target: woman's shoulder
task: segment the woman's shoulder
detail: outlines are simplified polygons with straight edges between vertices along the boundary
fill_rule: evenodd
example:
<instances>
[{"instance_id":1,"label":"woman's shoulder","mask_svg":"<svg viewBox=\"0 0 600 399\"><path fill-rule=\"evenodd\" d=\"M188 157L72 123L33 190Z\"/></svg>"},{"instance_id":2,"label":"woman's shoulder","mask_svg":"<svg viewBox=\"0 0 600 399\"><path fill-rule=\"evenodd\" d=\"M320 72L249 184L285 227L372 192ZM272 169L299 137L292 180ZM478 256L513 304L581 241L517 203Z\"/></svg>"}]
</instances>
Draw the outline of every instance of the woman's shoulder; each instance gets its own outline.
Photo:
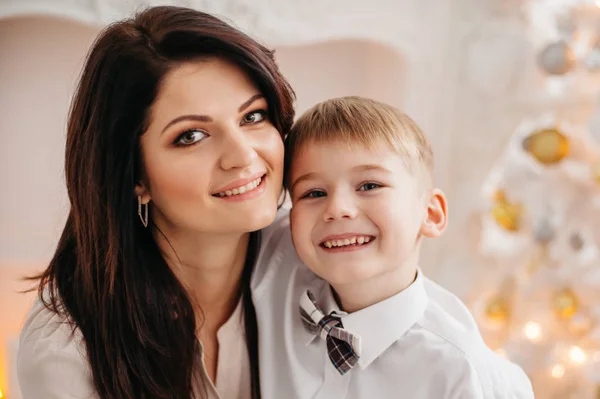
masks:
<instances>
[{"instance_id":1,"label":"woman's shoulder","mask_svg":"<svg viewBox=\"0 0 600 399\"><path fill-rule=\"evenodd\" d=\"M49 309L39 297L27 316L20 335L17 357L17 374L24 399L45 397L62 398L82 397L95 398L91 375L89 368L84 344L80 331L73 327L66 314Z\"/></svg>"}]
</instances>

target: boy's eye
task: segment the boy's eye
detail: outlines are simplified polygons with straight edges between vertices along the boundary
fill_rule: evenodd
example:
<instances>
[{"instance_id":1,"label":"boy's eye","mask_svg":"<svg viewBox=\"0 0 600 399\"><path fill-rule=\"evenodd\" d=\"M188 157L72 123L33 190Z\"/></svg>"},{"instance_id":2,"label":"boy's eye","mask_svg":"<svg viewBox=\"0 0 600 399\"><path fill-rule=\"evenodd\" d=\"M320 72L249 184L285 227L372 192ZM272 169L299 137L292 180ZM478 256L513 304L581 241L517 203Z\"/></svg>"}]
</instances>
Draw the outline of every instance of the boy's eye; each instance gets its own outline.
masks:
<instances>
[{"instance_id":1,"label":"boy's eye","mask_svg":"<svg viewBox=\"0 0 600 399\"><path fill-rule=\"evenodd\" d=\"M359 188L358 191L368 191L376 189L381 187L379 184L371 182L370 182L362 184Z\"/></svg>"},{"instance_id":2,"label":"boy's eye","mask_svg":"<svg viewBox=\"0 0 600 399\"><path fill-rule=\"evenodd\" d=\"M323 191L319 190L313 190L303 195L301 198L319 198L327 196L325 195L327 194Z\"/></svg>"},{"instance_id":3,"label":"boy's eye","mask_svg":"<svg viewBox=\"0 0 600 399\"><path fill-rule=\"evenodd\" d=\"M178 136L174 143L177 145L184 146L188 146L197 143L208 135L204 131L197 129L191 129Z\"/></svg>"},{"instance_id":4,"label":"boy's eye","mask_svg":"<svg viewBox=\"0 0 600 399\"><path fill-rule=\"evenodd\" d=\"M251 112L247 114L243 117L242 124L255 124L264 121L266 118L267 114L266 110L257 110Z\"/></svg>"}]
</instances>

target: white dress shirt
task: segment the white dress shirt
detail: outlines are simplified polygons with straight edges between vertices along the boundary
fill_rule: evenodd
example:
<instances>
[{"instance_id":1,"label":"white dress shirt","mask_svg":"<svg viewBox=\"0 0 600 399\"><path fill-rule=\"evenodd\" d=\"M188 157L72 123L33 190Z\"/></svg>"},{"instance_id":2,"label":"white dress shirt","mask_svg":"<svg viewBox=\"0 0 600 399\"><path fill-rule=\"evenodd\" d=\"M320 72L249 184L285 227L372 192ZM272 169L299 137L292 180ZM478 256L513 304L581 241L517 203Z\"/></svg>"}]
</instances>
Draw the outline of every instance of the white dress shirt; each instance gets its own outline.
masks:
<instances>
[{"instance_id":1,"label":"white dress shirt","mask_svg":"<svg viewBox=\"0 0 600 399\"><path fill-rule=\"evenodd\" d=\"M474 320L467 308L457 297L425 277L419 271L413 284L403 291L379 303L351 314L342 313L342 322L345 329L361 337L362 349L358 364L344 375L340 375L329 360L325 340L312 334L304 326L299 315L299 298L306 289L310 289L325 314L339 310L329 285L309 271L298 259L292 244L287 214L280 214L276 223L263 232L262 249L255 274L254 298L259 326L260 374L263 399L301 398L348 398L467 399L529 399L534 397L530 382L522 369L497 355L485 345Z\"/></svg>"},{"instance_id":2,"label":"white dress shirt","mask_svg":"<svg viewBox=\"0 0 600 399\"><path fill-rule=\"evenodd\" d=\"M17 374L23 399L98 399L99 397L92 384L92 377L81 333L77 328L72 335L72 328L65 318L48 310L38 299L27 317L20 336L17 358ZM242 300L240 301L231 317L217 332L219 346L216 387L208 376L203 361L198 362L201 366L198 370L200 381L194 389L198 398L215 399L251 399L250 366L243 324ZM201 344L198 356L203 357Z\"/></svg>"}]
</instances>

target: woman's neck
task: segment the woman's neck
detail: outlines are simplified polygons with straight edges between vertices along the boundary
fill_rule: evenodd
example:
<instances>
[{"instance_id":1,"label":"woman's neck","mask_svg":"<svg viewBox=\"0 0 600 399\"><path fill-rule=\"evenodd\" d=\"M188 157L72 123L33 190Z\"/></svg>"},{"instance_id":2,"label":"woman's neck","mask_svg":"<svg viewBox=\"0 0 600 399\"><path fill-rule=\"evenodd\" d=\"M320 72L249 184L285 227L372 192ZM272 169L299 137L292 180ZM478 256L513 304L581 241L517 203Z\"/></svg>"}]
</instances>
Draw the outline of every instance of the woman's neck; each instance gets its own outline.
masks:
<instances>
[{"instance_id":1,"label":"woman's neck","mask_svg":"<svg viewBox=\"0 0 600 399\"><path fill-rule=\"evenodd\" d=\"M171 232L165 234L167 238L158 231L155 238L167 262L182 283L188 290L196 308L196 312L201 329L208 333L215 333L228 320L238 304L241 291L241 278L245 263L250 233L221 235L217 234L187 234Z\"/></svg>"}]
</instances>

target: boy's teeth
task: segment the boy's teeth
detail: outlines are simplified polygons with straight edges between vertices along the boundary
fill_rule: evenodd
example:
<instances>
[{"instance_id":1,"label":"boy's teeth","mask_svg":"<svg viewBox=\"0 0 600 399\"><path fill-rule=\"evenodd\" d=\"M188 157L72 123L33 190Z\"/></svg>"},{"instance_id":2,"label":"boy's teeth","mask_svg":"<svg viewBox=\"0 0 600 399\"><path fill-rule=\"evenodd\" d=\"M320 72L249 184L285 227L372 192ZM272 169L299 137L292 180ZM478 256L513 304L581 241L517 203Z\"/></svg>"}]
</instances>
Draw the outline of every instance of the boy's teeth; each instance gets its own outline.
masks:
<instances>
[{"instance_id":1,"label":"boy's teeth","mask_svg":"<svg viewBox=\"0 0 600 399\"><path fill-rule=\"evenodd\" d=\"M263 178L259 178L243 186L239 187L216 194L219 196L222 197L228 196L227 197L234 195L243 194L252 190L259 186Z\"/></svg>"},{"instance_id":2,"label":"boy's teeth","mask_svg":"<svg viewBox=\"0 0 600 399\"><path fill-rule=\"evenodd\" d=\"M324 242L323 245L328 248L345 246L358 244L359 245L370 242L371 238L367 236L356 236L340 240L329 240Z\"/></svg>"}]
</instances>

